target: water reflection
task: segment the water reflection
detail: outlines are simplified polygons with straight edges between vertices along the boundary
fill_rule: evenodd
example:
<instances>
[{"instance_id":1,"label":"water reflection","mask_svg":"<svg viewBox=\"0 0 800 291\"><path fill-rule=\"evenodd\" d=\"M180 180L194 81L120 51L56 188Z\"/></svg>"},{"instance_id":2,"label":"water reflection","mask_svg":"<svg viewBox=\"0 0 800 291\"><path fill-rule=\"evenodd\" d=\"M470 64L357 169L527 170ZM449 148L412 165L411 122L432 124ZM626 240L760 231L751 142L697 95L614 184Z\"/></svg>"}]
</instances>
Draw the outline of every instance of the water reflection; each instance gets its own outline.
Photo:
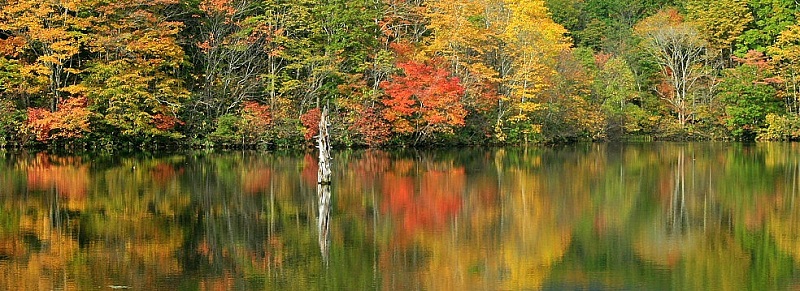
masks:
<instances>
[{"instance_id":1,"label":"water reflection","mask_svg":"<svg viewBox=\"0 0 800 291\"><path fill-rule=\"evenodd\" d=\"M319 197L319 210L317 219L318 223L319 245L323 260L327 264L328 263L330 239L330 212L331 192L329 184L317 184L317 193Z\"/></svg>"},{"instance_id":2,"label":"water reflection","mask_svg":"<svg viewBox=\"0 0 800 291\"><path fill-rule=\"evenodd\" d=\"M795 206L800 178L800 146L793 144L761 144L755 145L691 143L677 144L580 145L556 149L517 149L395 152L369 151L342 152L337 156L333 184L327 188L316 183L317 164L313 154L197 153L180 155L127 157L105 156L80 157L39 154L7 154L0 158L0 290L62 289L79 290L124 286L146 290L289 289L399 289L458 290L581 289L791 289L799 286L800 214Z\"/></svg>"}]
</instances>

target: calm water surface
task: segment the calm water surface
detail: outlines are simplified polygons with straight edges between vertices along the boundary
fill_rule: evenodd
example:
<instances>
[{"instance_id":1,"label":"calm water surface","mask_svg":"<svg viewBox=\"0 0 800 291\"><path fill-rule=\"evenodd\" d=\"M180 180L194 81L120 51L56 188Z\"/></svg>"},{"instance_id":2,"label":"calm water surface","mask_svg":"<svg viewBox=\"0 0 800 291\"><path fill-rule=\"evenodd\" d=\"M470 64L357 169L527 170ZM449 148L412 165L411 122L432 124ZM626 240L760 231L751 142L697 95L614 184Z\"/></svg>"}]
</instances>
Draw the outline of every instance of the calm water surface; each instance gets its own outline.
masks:
<instances>
[{"instance_id":1,"label":"calm water surface","mask_svg":"<svg viewBox=\"0 0 800 291\"><path fill-rule=\"evenodd\" d=\"M330 196L318 194L314 154L235 153L203 153L130 157L0 153L0 290L110 290L128 288L135 290L469 290L643 290L759 290L800 288L800 160L800 145L784 143L747 145L710 143L582 145L553 149L475 149L444 151L350 151L337 153Z\"/></svg>"}]
</instances>

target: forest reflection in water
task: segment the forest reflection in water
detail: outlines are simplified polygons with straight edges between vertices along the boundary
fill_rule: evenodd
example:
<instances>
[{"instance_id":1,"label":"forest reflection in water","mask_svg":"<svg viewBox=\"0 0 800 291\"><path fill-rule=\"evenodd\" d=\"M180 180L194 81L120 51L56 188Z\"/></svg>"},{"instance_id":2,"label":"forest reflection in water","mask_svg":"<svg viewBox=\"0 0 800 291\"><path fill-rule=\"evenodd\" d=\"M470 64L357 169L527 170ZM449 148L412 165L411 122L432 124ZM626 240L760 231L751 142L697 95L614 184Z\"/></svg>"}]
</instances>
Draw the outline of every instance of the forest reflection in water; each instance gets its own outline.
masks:
<instances>
[{"instance_id":1,"label":"forest reflection in water","mask_svg":"<svg viewBox=\"0 0 800 291\"><path fill-rule=\"evenodd\" d=\"M788 143L753 144L709 143L648 143L615 145L591 144L552 148L467 149L435 151L343 151L334 156L334 177L329 196L319 196L314 153L193 153L162 156L74 156L3 153L0 157L0 290L131 288L155 290L304 289L468 290L569 289L800 289L800 209L795 209L800 185L800 145Z\"/></svg>"}]
</instances>

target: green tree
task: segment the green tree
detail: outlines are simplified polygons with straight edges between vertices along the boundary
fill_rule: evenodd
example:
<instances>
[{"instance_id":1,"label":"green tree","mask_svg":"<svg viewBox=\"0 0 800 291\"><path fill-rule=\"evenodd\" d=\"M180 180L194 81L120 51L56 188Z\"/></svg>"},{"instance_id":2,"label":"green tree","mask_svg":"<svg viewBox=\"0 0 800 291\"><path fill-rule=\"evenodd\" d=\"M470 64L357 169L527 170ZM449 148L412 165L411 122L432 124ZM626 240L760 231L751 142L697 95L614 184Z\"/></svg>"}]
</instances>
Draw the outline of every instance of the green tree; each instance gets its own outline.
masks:
<instances>
[{"instance_id":1,"label":"green tree","mask_svg":"<svg viewBox=\"0 0 800 291\"><path fill-rule=\"evenodd\" d=\"M755 50L766 53L768 47L774 44L780 34L786 27L796 23L796 14L800 9L794 0L748 0L748 5L753 17L753 21L749 23L746 29L739 38L736 48L736 53L741 56L745 55L749 50Z\"/></svg>"},{"instance_id":2,"label":"green tree","mask_svg":"<svg viewBox=\"0 0 800 291\"><path fill-rule=\"evenodd\" d=\"M638 121L644 118L644 112L640 107L633 103L638 98L639 94L636 88L636 81L633 73L625 60L617 57L613 57L604 63L595 78L593 86L594 92L600 98L603 110L608 119L606 129L609 135L616 137L620 137L625 133L639 131Z\"/></svg>"},{"instance_id":3,"label":"green tree","mask_svg":"<svg viewBox=\"0 0 800 291\"><path fill-rule=\"evenodd\" d=\"M732 135L738 139L747 140L753 140L766 126L766 115L771 114L779 114L783 112L782 103L772 85L764 81L769 76L767 71L768 66L762 54L754 51L745 59L737 59L741 63L738 67L725 70L722 83L718 86L719 96L726 105L725 110L726 114L725 123Z\"/></svg>"}]
</instances>

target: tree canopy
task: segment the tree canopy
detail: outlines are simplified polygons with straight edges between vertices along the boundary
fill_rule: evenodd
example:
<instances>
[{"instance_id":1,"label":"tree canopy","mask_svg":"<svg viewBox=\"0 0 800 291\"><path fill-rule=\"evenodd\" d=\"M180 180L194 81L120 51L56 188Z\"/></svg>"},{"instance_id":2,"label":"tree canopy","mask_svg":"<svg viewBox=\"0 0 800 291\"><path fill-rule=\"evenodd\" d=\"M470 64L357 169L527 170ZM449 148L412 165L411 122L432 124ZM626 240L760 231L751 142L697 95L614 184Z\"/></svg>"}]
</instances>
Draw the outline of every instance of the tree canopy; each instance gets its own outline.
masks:
<instances>
[{"instance_id":1,"label":"tree canopy","mask_svg":"<svg viewBox=\"0 0 800 291\"><path fill-rule=\"evenodd\" d=\"M797 76L798 16L800 8L791 0L661 0L657 1L553 0L382 0L370 1L199 0L113 1L79 0L52 2L13 0L0 5L0 146L92 148L158 148L180 146L254 147L293 147L307 145L314 128L308 124L321 105L331 105L334 144L349 146L386 146L458 144L507 144L636 138L661 139L799 139L793 128L800 128L800 101ZM760 53L758 66L741 61Z\"/></svg>"}]
</instances>

